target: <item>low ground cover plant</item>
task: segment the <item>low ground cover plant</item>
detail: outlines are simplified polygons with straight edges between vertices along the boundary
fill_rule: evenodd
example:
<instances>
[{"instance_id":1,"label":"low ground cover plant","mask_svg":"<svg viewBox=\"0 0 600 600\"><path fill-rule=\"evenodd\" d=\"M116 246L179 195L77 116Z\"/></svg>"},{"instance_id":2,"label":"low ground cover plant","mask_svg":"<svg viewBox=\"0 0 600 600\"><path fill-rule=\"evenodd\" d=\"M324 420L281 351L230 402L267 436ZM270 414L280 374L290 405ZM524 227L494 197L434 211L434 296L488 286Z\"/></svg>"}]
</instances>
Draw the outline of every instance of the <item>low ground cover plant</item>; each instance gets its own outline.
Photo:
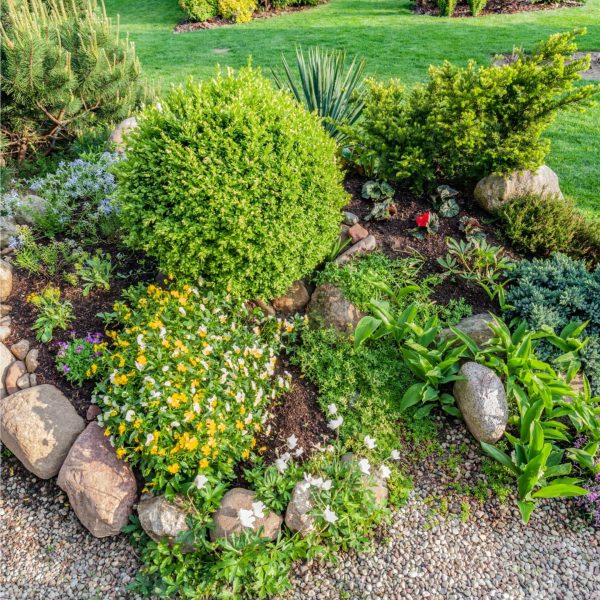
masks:
<instances>
[{"instance_id":1,"label":"low ground cover plant","mask_svg":"<svg viewBox=\"0 0 600 600\"><path fill-rule=\"evenodd\" d=\"M87 334L84 338L74 338L68 342L57 342L59 349L56 356L56 366L60 373L62 373L67 380L80 386L87 380L94 380L98 371L98 359L108 346L101 333Z\"/></svg>"},{"instance_id":2,"label":"low ground cover plant","mask_svg":"<svg viewBox=\"0 0 600 600\"><path fill-rule=\"evenodd\" d=\"M393 180L408 180L417 190L437 180L470 184L491 173L504 173L522 169L538 168L549 151L549 141L541 136L558 112L574 106L585 107L597 92L596 85L573 86L580 77L579 72L589 66L589 59L570 60L576 48L574 41L582 30L567 33L555 34L539 44L530 55L522 50L516 52L514 61L502 66L477 66L472 62L465 67L457 67L447 62L441 66L430 66L428 82L408 90L397 80L381 83L370 80L362 120L352 133L353 159L359 166L371 165L377 175Z\"/></svg>"},{"instance_id":3,"label":"low ground cover plant","mask_svg":"<svg viewBox=\"0 0 600 600\"><path fill-rule=\"evenodd\" d=\"M306 274L325 258L338 234L341 210L347 198L341 184L342 176L335 154L335 144L322 128L317 116L308 113L285 92L276 90L257 70L247 67L236 73L219 74L210 81L173 89L159 105L147 108L141 116L139 129L132 133L126 158L116 168L119 179L119 203L127 243L157 258L162 271L193 282L199 275L246 298L258 297L270 299L286 291L293 281Z\"/></svg>"},{"instance_id":4,"label":"low ground cover plant","mask_svg":"<svg viewBox=\"0 0 600 600\"><path fill-rule=\"evenodd\" d=\"M73 307L71 302L67 300L61 300L61 292L59 288L52 286L48 286L39 293L32 293L27 298L27 302L31 304L37 311L38 315L32 328L36 333L36 338L40 341L45 343L50 341L53 337L55 329L66 330L75 317L73 311Z\"/></svg>"}]
</instances>

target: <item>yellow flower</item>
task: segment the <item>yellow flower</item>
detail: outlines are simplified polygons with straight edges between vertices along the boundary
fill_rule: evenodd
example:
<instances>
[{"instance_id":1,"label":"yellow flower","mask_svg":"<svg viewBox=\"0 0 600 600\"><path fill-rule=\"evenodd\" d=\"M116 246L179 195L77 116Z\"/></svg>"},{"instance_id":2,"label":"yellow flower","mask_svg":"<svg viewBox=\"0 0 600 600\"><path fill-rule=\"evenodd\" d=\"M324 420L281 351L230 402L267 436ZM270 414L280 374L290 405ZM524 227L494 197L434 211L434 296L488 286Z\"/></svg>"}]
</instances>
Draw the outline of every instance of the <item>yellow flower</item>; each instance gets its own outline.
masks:
<instances>
[{"instance_id":1,"label":"yellow flower","mask_svg":"<svg viewBox=\"0 0 600 600\"><path fill-rule=\"evenodd\" d=\"M185 372L187 371L187 367L182 363L180 361L177 365L177 371L180 372Z\"/></svg>"},{"instance_id":2,"label":"yellow flower","mask_svg":"<svg viewBox=\"0 0 600 600\"><path fill-rule=\"evenodd\" d=\"M128 378L126 374L122 374L120 375L116 375L113 379L113 384L118 385L124 385L128 382Z\"/></svg>"},{"instance_id":3,"label":"yellow flower","mask_svg":"<svg viewBox=\"0 0 600 600\"><path fill-rule=\"evenodd\" d=\"M207 444L205 444L201 449L202 453L206 456L210 455L211 451L211 447Z\"/></svg>"},{"instance_id":4,"label":"yellow flower","mask_svg":"<svg viewBox=\"0 0 600 600\"><path fill-rule=\"evenodd\" d=\"M175 463L168 465L167 469L169 473L174 474L178 473L180 469L180 465L176 463Z\"/></svg>"},{"instance_id":5,"label":"yellow flower","mask_svg":"<svg viewBox=\"0 0 600 600\"><path fill-rule=\"evenodd\" d=\"M119 459L120 459L126 454L126 450L123 448L119 448L116 450L116 454Z\"/></svg>"},{"instance_id":6,"label":"yellow flower","mask_svg":"<svg viewBox=\"0 0 600 600\"><path fill-rule=\"evenodd\" d=\"M143 355L139 355L136 360L136 362L143 366L145 366L147 363L148 362L146 357Z\"/></svg>"},{"instance_id":7,"label":"yellow flower","mask_svg":"<svg viewBox=\"0 0 600 600\"><path fill-rule=\"evenodd\" d=\"M96 374L98 368L96 363L93 363L90 367L91 372L92 374Z\"/></svg>"},{"instance_id":8,"label":"yellow flower","mask_svg":"<svg viewBox=\"0 0 600 600\"><path fill-rule=\"evenodd\" d=\"M238 420L237 420L235 425L238 430L242 430L244 429L244 425L242 421Z\"/></svg>"},{"instance_id":9,"label":"yellow flower","mask_svg":"<svg viewBox=\"0 0 600 600\"><path fill-rule=\"evenodd\" d=\"M203 469L208 467L209 465L209 461L205 458L201 460L200 459L199 464L200 468L202 468Z\"/></svg>"},{"instance_id":10,"label":"yellow flower","mask_svg":"<svg viewBox=\"0 0 600 600\"><path fill-rule=\"evenodd\" d=\"M124 422L119 423L118 432L121 436L125 431L126 429L126 426Z\"/></svg>"},{"instance_id":11,"label":"yellow flower","mask_svg":"<svg viewBox=\"0 0 600 600\"><path fill-rule=\"evenodd\" d=\"M111 435L111 431L110 427L107 427L104 432L104 434L107 438L108 437Z\"/></svg>"},{"instance_id":12,"label":"yellow flower","mask_svg":"<svg viewBox=\"0 0 600 600\"><path fill-rule=\"evenodd\" d=\"M133 426L135 429L139 429L142 423L143 422L139 419L136 419L133 424Z\"/></svg>"},{"instance_id":13,"label":"yellow flower","mask_svg":"<svg viewBox=\"0 0 600 600\"><path fill-rule=\"evenodd\" d=\"M248 459L250 454L250 451L247 449L243 451L241 455L243 459Z\"/></svg>"}]
</instances>

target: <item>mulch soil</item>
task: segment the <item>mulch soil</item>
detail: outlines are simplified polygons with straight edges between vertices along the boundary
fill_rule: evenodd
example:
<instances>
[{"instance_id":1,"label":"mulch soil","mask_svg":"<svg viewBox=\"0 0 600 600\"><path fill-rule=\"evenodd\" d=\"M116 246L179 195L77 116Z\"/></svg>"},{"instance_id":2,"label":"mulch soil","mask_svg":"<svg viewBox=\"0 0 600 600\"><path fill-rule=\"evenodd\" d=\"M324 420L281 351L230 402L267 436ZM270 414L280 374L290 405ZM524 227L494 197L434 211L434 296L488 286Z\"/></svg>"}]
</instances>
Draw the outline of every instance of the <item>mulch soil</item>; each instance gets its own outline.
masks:
<instances>
[{"instance_id":1,"label":"mulch soil","mask_svg":"<svg viewBox=\"0 0 600 600\"><path fill-rule=\"evenodd\" d=\"M566 0L563 2L538 2L534 3L529 0L489 0L488 3L478 16L494 14L511 14L521 12L549 10L553 10L563 8L574 8L582 6L582 2L578 2L573 0ZM413 9L414 13L435 16L439 16L439 10L436 0L415 0L413 4ZM452 17L472 17L469 7L466 0L462 0L457 5Z\"/></svg>"}]
</instances>

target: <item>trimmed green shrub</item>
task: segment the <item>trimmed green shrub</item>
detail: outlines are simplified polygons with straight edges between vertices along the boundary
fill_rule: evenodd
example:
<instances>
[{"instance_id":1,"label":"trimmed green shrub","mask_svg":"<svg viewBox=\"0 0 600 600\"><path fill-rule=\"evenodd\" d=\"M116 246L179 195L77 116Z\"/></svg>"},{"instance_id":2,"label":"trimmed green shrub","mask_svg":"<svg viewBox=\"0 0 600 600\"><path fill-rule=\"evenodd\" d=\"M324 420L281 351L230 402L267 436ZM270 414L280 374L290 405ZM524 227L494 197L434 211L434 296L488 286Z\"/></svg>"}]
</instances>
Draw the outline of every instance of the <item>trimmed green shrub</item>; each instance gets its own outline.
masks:
<instances>
[{"instance_id":1,"label":"trimmed green shrub","mask_svg":"<svg viewBox=\"0 0 600 600\"><path fill-rule=\"evenodd\" d=\"M457 4L457 0L437 0L438 9L439 9L440 16L448 17L452 16L455 10Z\"/></svg>"},{"instance_id":2,"label":"trimmed green shrub","mask_svg":"<svg viewBox=\"0 0 600 600\"><path fill-rule=\"evenodd\" d=\"M498 213L502 223L502 229L516 250L546 256L553 252L561 252L576 258L581 258L596 264L600 256L600 233L597 226L588 220L578 211L574 202L557 196L545 197L533 194L518 198L502 206Z\"/></svg>"},{"instance_id":3,"label":"trimmed green shrub","mask_svg":"<svg viewBox=\"0 0 600 600\"><path fill-rule=\"evenodd\" d=\"M422 188L425 183L440 180L468 184L494 172L503 173L524 169L533 169L542 164L551 144L540 136L559 111L574 106L585 107L598 91L597 85L573 86L580 77L579 72L589 67L589 58L571 60L576 47L574 40L583 30L552 35L529 54L517 50L515 60L502 66L477 66L472 61L465 67L457 67L447 62L443 65L429 67L429 81L407 92L397 80L384 83L369 82L363 118L353 134L353 159L360 165L372 165L377 176L390 180L408 179L417 188Z\"/></svg>"},{"instance_id":4,"label":"trimmed green shrub","mask_svg":"<svg viewBox=\"0 0 600 600\"><path fill-rule=\"evenodd\" d=\"M2 133L7 139L7 151L21 161L36 150L52 148L62 140L71 140L86 129L129 116L140 104L143 98L140 66L135 54L133 44L112 25L103 8L99 10L94 0L80 1L77 6L55 1L32 0L15 4L14 0L4 0L1 28L2 54L1 96L3 112Z\"/></svg>"},{"instance_id":5,"label":"trimmed green shrub","mask_svg":"<svg viewBox=\"0 0 600 600\"><path fill-rule=\"evenodd\" d=\"M583 334L591 339L582 351L582 362L584 371L590 379L596 392L600 390L600 266L592 271L586 269L585 262L573 259L563 254L555 253L548 259L538 259L521 261L511 275L513 282L507 293L507 302L511 307L507 314L512 317L521 317L526 321L531 330L537 331L545 325L553 328L555 332L559 332L572 321L589 322ZM548 344L540 343L538 353L543 360L553 357L556 353Z\"/></svg>"},{"instance_id":6,"label":"trimmed green shrub","mask_svg":"<svg viewBox=\"0 0 600 600\"><path fill-rule=\"evenodd\" d=\"M218 0L218 5L219 15L224 18L239 23L243 23L251 21L257 5L255 0Z\"/></svg>"},{"instance_id":7,"label":"trimmed green shrub","mask_svg":"<svg viewBox=\"0 0 600 600\"><path fill-rule=\"evenodd\" d=\"M472 16L478 16L488 3L488 0L467 0L470 11Z\"/></svg>"},{"instance_id":8,"label":"trimmed green shrub","mask_svg":"<svg viewBox=\"0 0 600 600\"><path fill-rule=\"evenodd\" d=\"M215 17L218 15L218 0L179 0L179 6L187 15L192 21L202 22Z\"/></svg>"},{"instance_id":9,"label":"trimmed green shrub","mask_svg":"<svg viewBox=\"0 0 600 600\"><path fill-rule=\"evenodd\" d=\"M174 88L159 105L146 108L139 120L139 127L130 136L126 158L116 168L122 220L128 243L157 258L163 272L193 281L201 276L246 298L271 298L284 292L293 281L307 274L326 257L339 232L340 210L348 200L342 186L342 174L337 162L334 142L323 129L317 116L306 112L288 93L276 90L259 71L247 66L236 74L231 70L205 82Z\"/></svg>"}]
</instances>

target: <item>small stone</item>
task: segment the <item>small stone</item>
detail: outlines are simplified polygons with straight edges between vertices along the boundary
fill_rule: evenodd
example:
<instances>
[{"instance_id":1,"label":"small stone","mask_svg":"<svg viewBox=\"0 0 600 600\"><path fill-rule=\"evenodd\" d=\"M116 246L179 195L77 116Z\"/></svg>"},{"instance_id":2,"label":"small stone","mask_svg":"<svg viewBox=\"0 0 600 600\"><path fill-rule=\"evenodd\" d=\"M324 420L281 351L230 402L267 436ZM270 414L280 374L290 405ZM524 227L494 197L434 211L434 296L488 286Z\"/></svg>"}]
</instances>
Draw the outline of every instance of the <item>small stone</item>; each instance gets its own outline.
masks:
<instances>
[{"instance_id":1,"label":"small stone","mask_svg":"<svg viewBox=\"0 0 600 600\"><path fill-rule=\"evenodd\" d=\"M9 338L12 333L12 329L10 327L6 326L0 326L0 342L4 342L5 341Z\"/></svg>"},{"instance_id":2,"label":"small stone","mask_svg":"<svg viewBox=\"0 0 600 600\"><path fill-rule=\"evenodd\" d=\"M352 240L352 243L355 244L362 240L366 238L369 234L368 230L358 223L349 228L348 233Z\"/></svg>"},{"instance_id":3,"label":"small stone","mask_svg":"<svg viewBox=\"0 0 600 600\"><path fill-rule=\"evenodd\" d=\"M373 251L377 246L377 241L373 235L369 235L352 246L335 259L335 263L339 266L344 264L350 260L356 255Z\"/></svg>"},{"instance_id":4,"label":"small stone","mask_svg":"<svg viewBox=\"0 0 600 600\"><path fill-rule=\"evenodd\" d=\"M6 249L9 245L11 237L15 237L17 234L17 226L15 221L13 217L9 216L0 216L0 249Z\"/></svg>"},{"instance_id":5,"label":"small stone","mask_svg":"<svg viewBox=\"0 0 600 600\"><path fill-rule=\"evenodd\" d=\"M3 399L0 405L0 439L22 463L30 471L42 479L49 479L57 474L71 446L84 427L84 421L77 414L68 399L54 386L45 384L21 390Z\"/></svg>"},{"instance_id":6,"label":"small stone","mask_svg":"<svg viewBox=\"0 0 600 600\"><path fill-rule=\"evenodd\" d=\"M293 491L291 499L287 507L285 515L285 525L293 532L298 532L305 535L312 531L315 525L314 519L310 514L314 507L314 504L311 498L310 484L305 481L301 481L296 484Z\"/></svg>"},{"instance_id":7,"label":"small stone","mask_svg":"<svg viewBox=\"0 0 600 600\"><path fill-rule=\"evenodd\" d=\"M467 362L461 368L458 374L465 379L454 382L453 393L466 424L469 430L476 439L488 443L494 443L500 439L504 433L508 418L508 406L504 387L499 377L489 368L474 362Z\"/></svg>"},{"instance_id":8,"label":"small stone","mask_svg":"<svg viewBox=\"0 0 600 600\"><path fill-rule=\"evenodd\" d=\"M8 315L12 310L12 306L7 304L0 304L0 318L2 318Z\"/></svg>"},{"instance_id":9,"label":"small stone","mask_svg":"<svg viewBox=\"0 0 600 600\"><path fill-rule=\"evenodd\" d=\"M293 314L302 311L308 303L310 299L309 293L303 281L299 280L294 282L286 294L273 300L272 304L275 310L287 314Z\"/></svg>"},{"instance_id":10,"label":"small stone","mask_svg":"<svg viewBox=\"0 0 600 600\"><path fill-rule=\"evenodd\" d=\"M16 343L12 345L10 349L13 354L19 361L23 361L26 357L29 351L30 345L30 341L26 339L22 339Z\"/></svg>"},{"instance_id":11,"label":"small stone","mask_svg":"<svg viewBox=\"0 0 600 600\"><path fill-rule=\"evenodd\" d=\"M18 391L19 389L17 382L21 377L27 373L27 371L24 362L17 360L11 364L6 371L4 385L9 395L14 393Z\"/></svg>"},{"instance_id":12,"label":"small stone","mask_svg":"<svg viewBox=\"0 0 600 600\"><path fill-rule=\"evenodd\" d=\"M359 217L355 214L351 212L347 211L343 211L343 222L345 226L351 227L359 222Z\"/></svg>"},{"instance_id":13,"label":"small stone","mask_svg":"<svg viewBox=\"0 0 600 600\"><path fill-rule=\"evenodd\" d=\"M12 273L13 269L11 264L5 260L0 259L0 302L4 302L10 295L12 290L13 282L13 275Z\"/></svg>"},{"instance_id":14,"label":"small stone","mask_svg":"<svg viewBox=\"0 0 600 600\"><path fill-rule=\"evenodd\" d=\"M483 313L467 317L462 319L455 327L472 338L480 347L495 336L489 325L494 322L493 314ZM455 336L450 328L445 328L439 333L438 337L439 341L445 341Z\"/></svg>"},{"instance_id":15,"label":"small stone","mask_svg":"<svg viewBox=\"0 0 600 600\"><path fill-rule=\"evenodd\" d=\"M15 358L6 345L0 342L0 387L4 386L5 379L7 371L10 365L15 362Z\"/></svg>"},{"instance_id":16,"label":"small stone","mask_svg":"<svg viewBox=\"0 0 600 600\"><path fill-rule=\"evenodd\" d=\"M88 421L92 421L96 420L99 415L101 414L101 410L99 406L95 404L91 404L88 408L86 412L86 420Z\"/></svg>"},{"instance_id":17,"label":"small stone","mask_svg":"<svg viewBox=\"0 0 600 600\"><path fill-rule=\"evenodd\" d=\"M0 318L0 326L9 327L13 326L12 325L12 319L10 315L3 316L5 317Z\"/></svg>"},{"instance_id":18,"label":"small stone","mask_svg":"<svg viewBox=\"0 0 600 600\"><path fill-rule=\"evenodd\" d=\"M138 513L140 524L146 533L156 542L166 541L171 548L176 542L176 538L182 533L190 529L186 521L188 514L184 507L184 503L182 497L176 497L173 502L169 502L164 495L154 496L145 493L138 505ZM185 543L182 547L183 552L193 552L193 546Z\"/></svg>"},{"instance_id":19,"label":"small stone","mask_svg":"<svg viewBox=\"0 0 600 600\"><path fill-rule=\"evenodd\" d=\"M275 316L275 310L271 303L258 299L257 298L254 302L263 312L266 316Z\"/></svg>"},{"instance_id":20,"label":"small stone","mask_svg":"<svg viewBox=\"0 0 600 600\"><path fill-rule=\"evenodd\" d=\"M129 117L120 122L109 136L109 144L113 147L116 152L121 154L125 152L125 141L124 136L138 127L138 123L136 117Z\"/></svg>"},{"instance_id":21,"label":"small stone","mask_svg":"<svg viewBox=\"0 0 600 600\"><path fill-rule=\"evenodd\" d=\"M214 528L210 532L210 537L212 541L240 533L245 529L241 522L239 515L240 510L252 511L256 498L255 492L241 488L233 488L223 496L220 507L213 516ZM273 540L277 538L283 521L281 517L265 508L263 518L255 517L252 529L255 533L262 528L262 537Z\"/></svg>"},{"instance_id":22,"label":"small stone","mask_svg":"<svg viewBox=\"0 0 600 600\"><path fill-rule=\"evenodd\" d=\"M39 349L35 348L30 350L29 351L25 359L25 363L28 373L32 373L38 369L39 365Z\"/></svg>"},{"instance_id":23,"label":"small stone","mask_svg":"<svg viewBox=\"0 0 600 600\"><path fill-rule=\"evenodd\" d=\"M326 283L317 287L312 296L307 312L311 320L320 326L331 327L342 333L352 333L362 317L361 312L350 302L345 298L342 291L332 284Z\"/></svg>"},{"instance_id":24,"label":"small stone","mask_svg":"<svg viewBox=\"0 0 600 600\"><path fill-rule=\"evenodd\" d=\"M16 382L17 387L20 389L25 389L29 387L30 387L30 377L28 373L26 373L20 377Z\"/></svg>"},{"instance_id":25,"label":"small stone","mask_svg":"<svg viewBox=\"0 0 600 600\"><path fill-rule=\"evenodd\" d=\"M29 375L30 388L31 387L33 387L37 385L37 375L34 373L33 373Z\"/></svg>"}]
</instances>

